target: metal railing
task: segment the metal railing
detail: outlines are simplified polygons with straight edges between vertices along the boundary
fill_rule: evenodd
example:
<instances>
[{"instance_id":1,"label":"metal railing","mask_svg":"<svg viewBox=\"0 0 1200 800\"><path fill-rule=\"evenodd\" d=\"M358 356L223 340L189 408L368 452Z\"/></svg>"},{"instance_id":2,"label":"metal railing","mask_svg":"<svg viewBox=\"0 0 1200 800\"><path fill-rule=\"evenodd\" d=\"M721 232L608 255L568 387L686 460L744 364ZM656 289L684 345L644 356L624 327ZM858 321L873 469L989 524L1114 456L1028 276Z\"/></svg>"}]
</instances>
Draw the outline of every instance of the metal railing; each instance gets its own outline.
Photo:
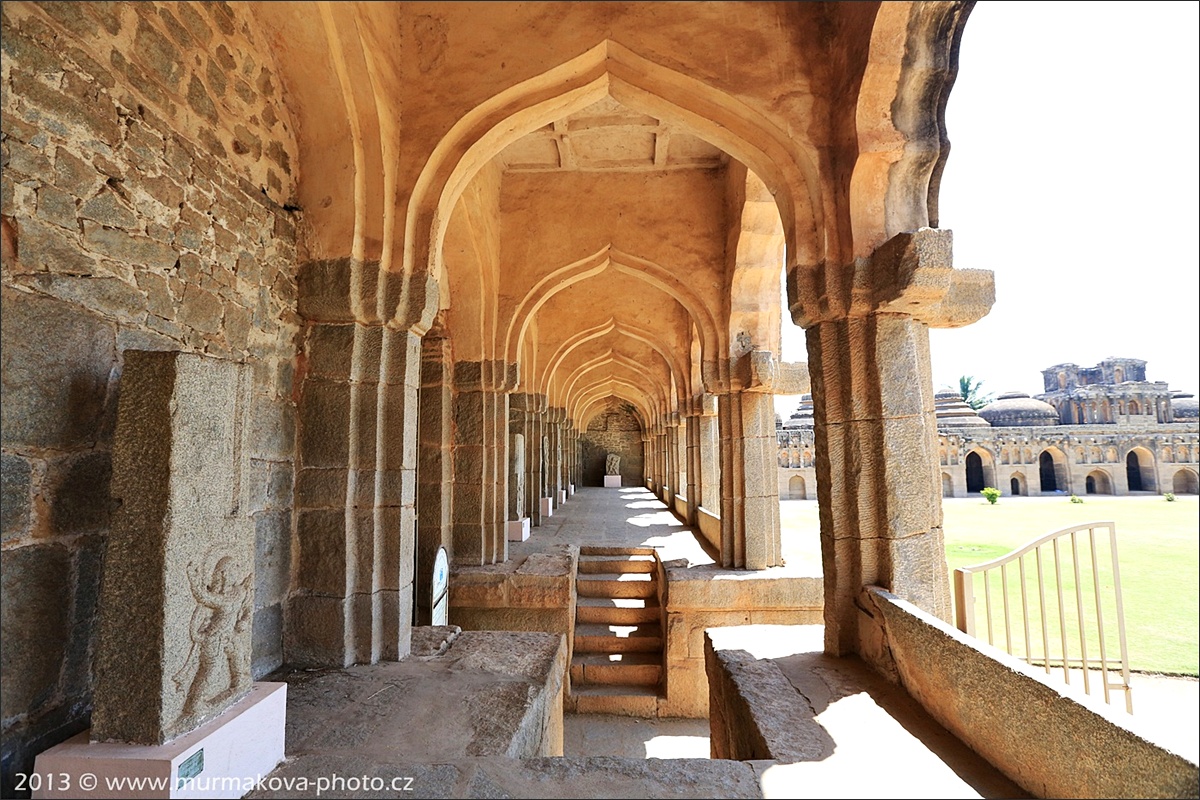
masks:
<instances>
[{"instance_id":1,"label":"metal railing","mask_svg":"<svg viewBox=\"0 0 1200 800\"><path fill-rule=\"evenodd\" d=\"M1001 557L977 565L954 569L955 616L958 629L977 638L976 625L985 624L987 642L1032 665L1043 666L1047 674L1060 668L1065 682L1071 684L1073 673L1081 677L1085 693L1092 694L1093 672L1098 671L1105 701L1111 703L1114 689L1123 692L1127 713L1132 713L1129 667L1114 522L1090 522L1047 534ZM976 589L980 577L983 589L983 607L979 607ZM1111 626L1106 629L1106 617L1116 628L1116 643L1112 642ZM1119 658L1110 656L1113 643L1119 647ZM1047 605L1047 591L1054 600Z\"/></svg>"}]
</instances>

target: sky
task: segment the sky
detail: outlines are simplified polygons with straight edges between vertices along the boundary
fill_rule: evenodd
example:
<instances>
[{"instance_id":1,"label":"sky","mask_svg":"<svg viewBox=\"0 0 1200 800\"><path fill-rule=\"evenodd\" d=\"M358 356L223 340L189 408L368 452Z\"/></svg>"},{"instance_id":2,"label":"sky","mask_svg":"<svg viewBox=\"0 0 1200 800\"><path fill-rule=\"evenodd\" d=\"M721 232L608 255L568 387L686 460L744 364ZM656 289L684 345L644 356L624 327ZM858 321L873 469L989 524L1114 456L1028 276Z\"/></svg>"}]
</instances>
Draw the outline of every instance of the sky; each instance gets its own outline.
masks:
<instances>
[{"instance_id":1,"label":"sky","mask_svg":"<svg viewBox=\"0 0 1200 800\"><path fill-rule=\"evenodd\" d=\"M963 30L958 76L947 103L946 128L952 145L939 192L940 227L953 230L955 267L994 271L997 298L989 315L969 327L930 331L934 390L956 385L961 374L983 380L983 394L1019 391L1034 395L1043 391L1041 369L1065 362L1089 368L1108 356L1145 359L1147 378L1193 393L1200 391L1200 79L1200 2L1004 2L980 0ZM784 359L807 361L801 331L784 320ZM776 407L785 420L795 409L796 398L778 398Z\"/></svg>"}]
</instances>

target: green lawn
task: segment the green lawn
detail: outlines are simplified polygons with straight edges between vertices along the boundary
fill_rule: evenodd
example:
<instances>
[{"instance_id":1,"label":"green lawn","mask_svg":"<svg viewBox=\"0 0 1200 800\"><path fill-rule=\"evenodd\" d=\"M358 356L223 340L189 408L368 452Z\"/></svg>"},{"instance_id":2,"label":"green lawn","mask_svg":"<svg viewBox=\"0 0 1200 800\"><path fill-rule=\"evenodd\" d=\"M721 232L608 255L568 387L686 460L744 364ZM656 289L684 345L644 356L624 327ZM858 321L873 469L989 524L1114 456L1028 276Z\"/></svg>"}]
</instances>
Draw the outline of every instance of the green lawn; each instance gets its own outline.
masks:
<instances>
[{"instance_id":1,"label":"green lawn","mask_svg":"<svg viewBox=\"0 0 1200 800\"><path fill-rule=\"evenodd\" d=\"M1140 671L1200 675L1200 505L1196 496L1182 496L1172 504L1159 496L1105 497L1091 495L1081 504L1071 504L1067 498L1001 498L994 507L981 498L943 499L944 525L949 569L977 564L1016 549L1045 533L1093 521L1115 522L1131 669ZM812 501L785 501L781 506L786 553L810 549L817 537L816 503ZM1027 584L1032 585L1032 561L1027 561ZM1064 583L1069 585L1073 579L1068 568ZM1084 571L1080 581L1090 583L1090 576ZM796 540L802 537L806 546L798 548ZM1089 655L1094 656L1097 648L1090 644ZM977 632L986 639L986 629ZM1039 637L1036 627L1031 638ZM1010 584L1018 581L1010 574ZM992 596L998 606L998 594Z\"/></svg>"}]
</instances>

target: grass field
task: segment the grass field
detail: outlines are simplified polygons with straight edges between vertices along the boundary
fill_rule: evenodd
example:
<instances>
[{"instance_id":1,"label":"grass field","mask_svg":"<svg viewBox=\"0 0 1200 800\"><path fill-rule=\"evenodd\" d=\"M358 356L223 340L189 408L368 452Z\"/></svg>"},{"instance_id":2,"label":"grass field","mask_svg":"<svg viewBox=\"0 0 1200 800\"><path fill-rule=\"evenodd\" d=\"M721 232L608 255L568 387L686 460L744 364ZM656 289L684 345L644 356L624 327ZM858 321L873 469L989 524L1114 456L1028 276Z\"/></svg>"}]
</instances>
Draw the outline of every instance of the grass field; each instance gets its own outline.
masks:
<instances>
[{"instance_id":1,"label":"grass field","mask_svg":"<svg viewBox=\"0 0 1200 800\"><path fill-rule=\"evenodd\" d=\"M1004 554L1044 534L1067 527L1095 521L1115 522L1131 668L1138 671L1200 675L1200 505L1196 496L1182 496L1172 504L1160 496L1109 497L1091 495L1081 504L1071 504L1067 498L1002 498L994 507L981 498L944 499L943 507L949 569L977 564ZM807 545L813 543L818 526L815 501L784 501L780 508L785 539L802 536Z\"/></svg>"}]
</instances>

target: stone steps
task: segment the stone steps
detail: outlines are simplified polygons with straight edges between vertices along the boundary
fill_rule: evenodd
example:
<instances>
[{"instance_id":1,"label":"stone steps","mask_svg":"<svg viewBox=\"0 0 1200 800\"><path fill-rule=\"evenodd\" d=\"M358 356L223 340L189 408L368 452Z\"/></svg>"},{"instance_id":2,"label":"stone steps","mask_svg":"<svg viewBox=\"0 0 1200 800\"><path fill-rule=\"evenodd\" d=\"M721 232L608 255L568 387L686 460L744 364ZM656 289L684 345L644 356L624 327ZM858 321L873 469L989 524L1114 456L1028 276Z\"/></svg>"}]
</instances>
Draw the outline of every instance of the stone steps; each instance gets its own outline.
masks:
<instances>
[{"instance_id":1,"label":"stone steps","mask_svg":"<svg viewBox=\"0 0 1200 800\"><path fill-rule=\"evenodd\" d=\"M626 626L595 624L577 624L575 629L574 644L574 653L597 653L661 652L662 646L661 626L657 621Z\"/></svg>"},{"instance_id":2,"label":"stone steps","mask_svg":"<svg viewBox=\"0 0 1200 800\"><path fill-rule=\"evenodd\" d=\"M578 570L579 574L628 573L652 573L655 569L655 558L651 555L633 555L624 557L608 555L581 555L578 562Z\"/></svg>"},{"instance_id":3,"label":"stone steps","mask_svg":"<svg viewBox=\"0 0 1200 800\"><path fill-rule=\"evenodd\" d=\"M583 597L631 599L636 598L648 599L657 597L657 588L654 574L647 573L597 573L577 576L576 587L578 596Z\"/></svg>"},{"instance_id":4,"label":"stone steps","mask_svg":"<svg viewBox=\"0 0 1200 800\"><path fill-rule=\"evenodd\" d=\"M589 685L628 686L656 687L661 683L662 663L660 653L578 653L572 657L571 672L572 684Z\"/></svg>"},{"instance_id":5,"label":"stone steps","mask_svg":"<svg viewBox=\"0 0 1200 800\"><path fill-rule=\"evenodd\" d=\"M621 599L586 597L577 597L576 624L633 625L658 621L660 617L660 608L655 604L650 604L644 599Z\"/></svg>"},{"instance_id":6,"label":"stone steps","mask_svg":"<svg viewBox=\"0 0 1200 800\"><path fill-rule=\"evenodd\" d=\"M644 717L656 717L658 697L663 682L664 646L659 598L657 557L650 548L590 548L581 548L576 577L576 614L568 707L578 713L605 713Z\"/></svg>"}]
</instances>

